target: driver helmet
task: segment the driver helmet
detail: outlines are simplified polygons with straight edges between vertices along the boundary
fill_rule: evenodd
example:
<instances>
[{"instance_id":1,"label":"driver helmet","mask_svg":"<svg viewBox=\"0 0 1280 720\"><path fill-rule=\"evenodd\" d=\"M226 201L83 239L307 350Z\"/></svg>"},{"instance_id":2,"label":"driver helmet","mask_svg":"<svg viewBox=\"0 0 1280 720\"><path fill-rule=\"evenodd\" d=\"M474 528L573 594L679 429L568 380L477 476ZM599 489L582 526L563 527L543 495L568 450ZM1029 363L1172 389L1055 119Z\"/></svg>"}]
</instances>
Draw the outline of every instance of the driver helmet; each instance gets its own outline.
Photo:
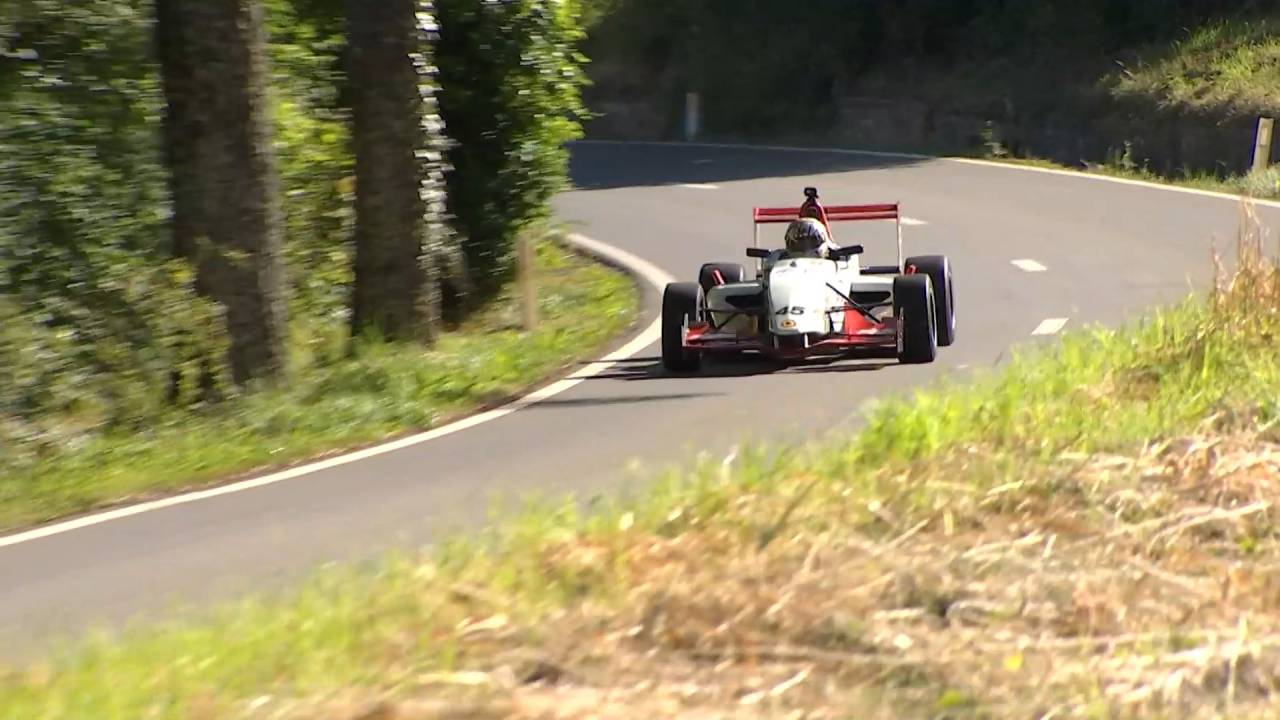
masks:
<instances>
[{"instance_id":1,"label":"driver helmet","mask_svg":"<svg viewBox=\"0 0 1280 720\"><path fill-rule=\"evenodd\" d=\"M785 238L786 248L789 254L808 257L823 258L827 257L827 253L832 244L826 228L820 220L806 217L794 221L789 225Z\"/></svg>"}]
</instances>

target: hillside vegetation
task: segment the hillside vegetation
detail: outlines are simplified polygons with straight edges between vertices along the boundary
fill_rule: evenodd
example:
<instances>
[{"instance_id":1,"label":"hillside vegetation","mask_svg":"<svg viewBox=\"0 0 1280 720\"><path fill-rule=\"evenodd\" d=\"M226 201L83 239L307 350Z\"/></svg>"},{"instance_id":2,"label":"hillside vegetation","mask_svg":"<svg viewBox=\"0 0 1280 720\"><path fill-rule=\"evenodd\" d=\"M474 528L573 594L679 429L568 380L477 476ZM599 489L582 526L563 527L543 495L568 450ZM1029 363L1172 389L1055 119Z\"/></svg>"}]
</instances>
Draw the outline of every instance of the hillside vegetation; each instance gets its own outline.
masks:
<instances>
[{"instance_id":1,"label":"hillside vegetation","mask_svg":"<svg viewBox=\"0 0 1280 720\"><path fill-rule=\"evenodd\" d=\"M592 57L590 106L604 115L589 127L598 136L679 137L685 91L702 93L705 138L838 144L889 149L1042 157L1066 164L1108 163L1174 178L1241 175L1249 169L1256 116L1280 113L1277 78L1280 17L1271 3L1186 0L1061 0L936 2L811 2L801 8L773 0L701 0L673 5L611 0L615 13L600 21L587 48Z\"/></svg>"}]
</instances>

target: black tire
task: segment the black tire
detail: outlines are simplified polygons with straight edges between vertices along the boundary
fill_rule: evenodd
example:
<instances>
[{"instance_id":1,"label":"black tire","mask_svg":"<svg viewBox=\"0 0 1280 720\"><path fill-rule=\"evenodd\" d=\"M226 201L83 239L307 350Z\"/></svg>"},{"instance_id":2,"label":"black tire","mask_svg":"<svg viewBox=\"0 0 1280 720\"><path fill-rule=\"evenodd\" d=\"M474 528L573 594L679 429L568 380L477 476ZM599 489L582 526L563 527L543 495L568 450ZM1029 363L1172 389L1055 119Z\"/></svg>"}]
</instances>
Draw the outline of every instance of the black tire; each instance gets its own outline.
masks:
<instances>
[{"instance_id":1,"label":"black tire","mask_svg":"<svg viewBox=\"0 0 1280 720\"><path fill-rule=\"evenodd\" d=\"M899 325L897 353L900 362L904 364L924 364L933 362L937 355L937 328L936 307L931 278L924 273L898 276L894 278L893 293L894 313Z\"/></svg>"},{"instance_id":2,"label":"black tire","mask_svg":"<svg viewBox=\"0 0 1280 720\"><path fill-rule=\"evenodd\" d=\"M707 263L702 266L699 273L699 283L704 293L708 293L716 284L713 273L718 270L726 283L744 282L748 279L745 269L742 264L728 263Z\"/></svg>"},{"instance_id":3,"label":"black tire","mask_svg":"<svg viewBox=\"0 0 1280 720\"><path fill-rule=\"evenodd\" d=\"M931 279L934 290L938 323L937 342L940 347L953 345L955 337L956 323L952 269L947 257L938 255L907 257L906 266L915 268L916 272L928 275Z\"/></svg>"},{"instance_id":4,"label":"black tire","mask_svg":"<svg viewBox=\"0 0 1280 720\"><path fill-rule=\"evenodd\" d=\"M683 328L700 320L703 301L702 287L695 283L672 283L667 285L663 295L662 310L662 362L667 370L681 372L698 370L701 363L700 352L686 350L683 346Z\"/></svg>"}]
</instances>

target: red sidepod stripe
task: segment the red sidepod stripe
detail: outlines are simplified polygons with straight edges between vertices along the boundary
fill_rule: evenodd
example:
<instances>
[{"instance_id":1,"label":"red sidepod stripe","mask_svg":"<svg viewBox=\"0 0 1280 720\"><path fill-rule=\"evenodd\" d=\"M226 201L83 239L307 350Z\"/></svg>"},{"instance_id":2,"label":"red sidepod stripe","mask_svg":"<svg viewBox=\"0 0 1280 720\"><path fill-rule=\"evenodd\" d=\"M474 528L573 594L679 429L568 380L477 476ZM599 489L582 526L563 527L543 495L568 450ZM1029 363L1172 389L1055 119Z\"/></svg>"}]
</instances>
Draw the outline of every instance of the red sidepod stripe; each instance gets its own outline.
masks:
<instances>
[{"instance_id":1,"label":"red sidepod stripe","mask_svg":"<svg viewBox=\"0 0 1280 720\"><path fill-rule=\"evenodd\" d=\"M843 335L850 336L865 330L882 330L888 326L884 323L874 323L867 319L863 314L852 308L847 308L844 312L844 316Z\"/></svg>"}]
</instances>

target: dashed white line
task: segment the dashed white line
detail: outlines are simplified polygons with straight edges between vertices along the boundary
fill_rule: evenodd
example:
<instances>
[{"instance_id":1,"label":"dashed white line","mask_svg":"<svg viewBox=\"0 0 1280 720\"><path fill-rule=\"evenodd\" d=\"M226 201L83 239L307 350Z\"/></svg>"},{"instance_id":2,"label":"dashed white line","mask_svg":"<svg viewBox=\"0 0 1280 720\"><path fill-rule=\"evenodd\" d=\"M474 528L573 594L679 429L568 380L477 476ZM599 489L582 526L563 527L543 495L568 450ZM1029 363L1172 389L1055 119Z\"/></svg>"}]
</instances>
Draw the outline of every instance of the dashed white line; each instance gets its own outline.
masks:
<instances>
[{"instance_id":1,"label":"dashed white line","mask_svg":"<svg viewBox=\"0 0 1280 720\"><path fill-rule=\"evenodd\" d=\"M1043 321L1031 334L1037 336L1054 335L1062 331L1068 323L1068 318L1050 318Z\"/></svg>"},{"instance_id":2,"label":"dashed white line","mask_svg":"<svg viewBox=\"0 0 1280 720\"><path fill-rule=\"evenodd\" d=\"M1030 259L1011 260L1011 264L1028 273L1038 273L1047 271L1047 267L1037 261Z\"/></svg>"},{"instance_id":3,"label":"dashed white line","mask_svg":"<svg viewBox=\"0 0 1280 720\"><path fill-rule=\"evenodd\" d=\"M713 184L695 183L681 183L680 187L699 190L716 190L720 189L719 186Z\"/></svg>"}]
</instances>

